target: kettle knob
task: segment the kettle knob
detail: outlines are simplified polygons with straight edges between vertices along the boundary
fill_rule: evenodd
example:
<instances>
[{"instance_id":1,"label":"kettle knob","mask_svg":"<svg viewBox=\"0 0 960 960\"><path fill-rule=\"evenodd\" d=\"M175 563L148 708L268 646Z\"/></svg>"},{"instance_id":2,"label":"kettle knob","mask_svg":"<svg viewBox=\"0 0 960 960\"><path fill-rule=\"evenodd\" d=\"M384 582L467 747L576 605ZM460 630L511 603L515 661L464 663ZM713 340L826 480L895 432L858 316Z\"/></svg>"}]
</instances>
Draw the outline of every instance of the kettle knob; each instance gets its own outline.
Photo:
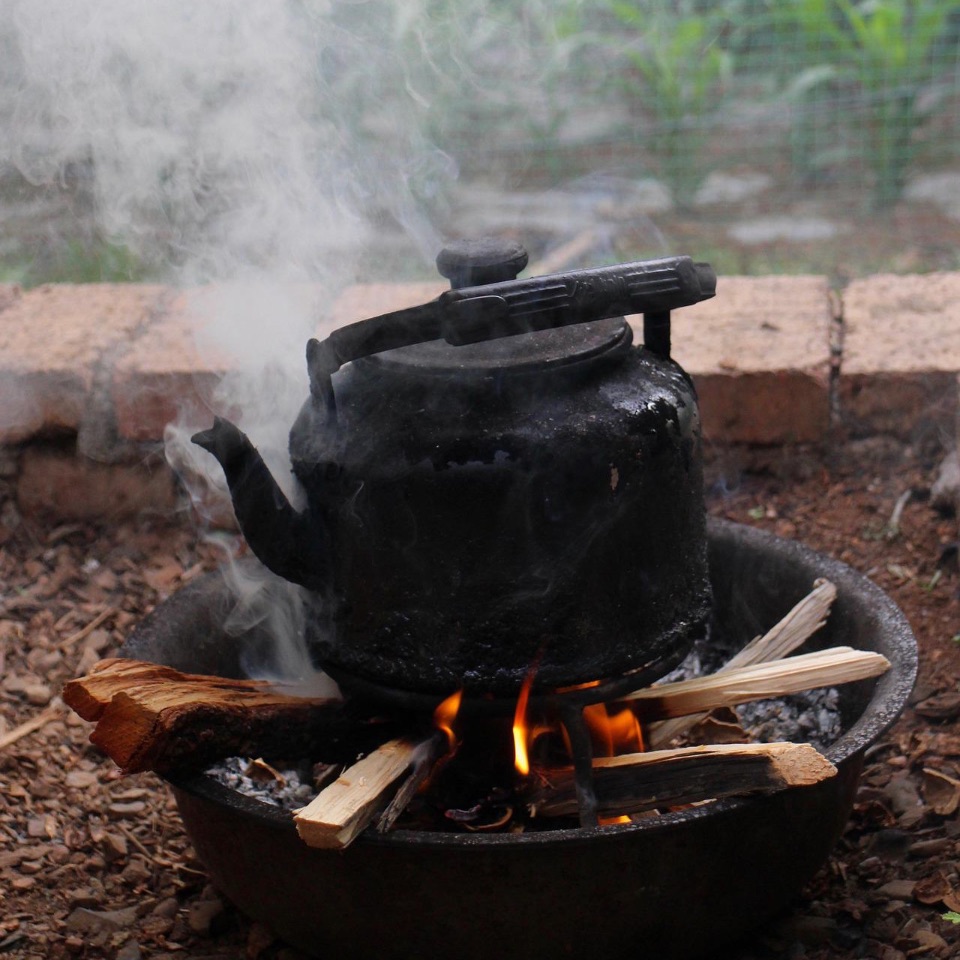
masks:
<instances>
[{"instance_id":1,"label":"kettle knob","mask_svg":"<svg viewBox=\"0 0 960 960\"><path fill-rule=\"evenodd\" d=\"M528 254L520 244L498 238L474 238L452 242L441 251L436 259L436 266L441 275L449 279L452 289L476 286L514 280L528 262Z\"/></svg>"}]
</instances>

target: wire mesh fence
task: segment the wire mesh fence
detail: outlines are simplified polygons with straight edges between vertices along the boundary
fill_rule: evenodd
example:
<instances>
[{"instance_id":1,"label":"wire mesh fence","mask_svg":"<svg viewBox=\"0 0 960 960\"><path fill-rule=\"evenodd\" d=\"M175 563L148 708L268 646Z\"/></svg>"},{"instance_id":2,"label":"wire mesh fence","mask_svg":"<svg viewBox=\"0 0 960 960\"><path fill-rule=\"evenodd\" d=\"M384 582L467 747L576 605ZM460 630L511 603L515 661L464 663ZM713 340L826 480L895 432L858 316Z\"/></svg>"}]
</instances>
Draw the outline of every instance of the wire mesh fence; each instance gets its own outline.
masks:
<instances>
[{"instance_id":1,"label":"wire mesh fence","mask_svg":"<svg viewBox=\"0 0 960 960\"><path fill-rule=\"evenodd\" d=\"M909 228L933 254L899 260L896 269L960 268L960 0L524 0L285 0L267 10L254 3L165 1L130 14L122 0L98 0L98 18L77 2L51 17L40 0L0 0L0 218L0 279L41 280L144 276L190 260L199 279L256 266L295 263L314 276L349 248L378 243L376 261L387 274L432 271L431 255L446 234L491 226L483 207L511 204L528 218L522 229L545 249L594 224L616 223L619 256L658 252L646 244L658 231L681 243L688 239L674 221L695 211L695 244L730 269L752 272L784 269L833 270L837 252L812 249L813 257L744 255L745 242L757 252L780 227L735 224L736 217L795 217L802 203L841 223L806 223L790 240L871 233L863 219L926 203ZM850 271L884 268L896 235Z\"/></svg>"},{"instance_id":2,"label":"wire mesh fence","mask_svg":"<svg viewBox=\"0 0 960 960\"><path fill-rule=\"evenodd\" d=\"M496 2L470 12L459 3L434 4L427 31L418 28L415 40L434 52L427 65L412 57L403 64L407 82L426 84L431 93L429 134L469 170L487 167L493 155L525 157L528 174L549 174L573 165L588 146L664 180L680 205L690 198L711 171L743 165L766 171L781 187L802 191L828 183L880 208L899 200L912 173L956 162L960 95L960 3L953 0L636 0L574 0L522 8Z\"/></svg>"}]
</instances>

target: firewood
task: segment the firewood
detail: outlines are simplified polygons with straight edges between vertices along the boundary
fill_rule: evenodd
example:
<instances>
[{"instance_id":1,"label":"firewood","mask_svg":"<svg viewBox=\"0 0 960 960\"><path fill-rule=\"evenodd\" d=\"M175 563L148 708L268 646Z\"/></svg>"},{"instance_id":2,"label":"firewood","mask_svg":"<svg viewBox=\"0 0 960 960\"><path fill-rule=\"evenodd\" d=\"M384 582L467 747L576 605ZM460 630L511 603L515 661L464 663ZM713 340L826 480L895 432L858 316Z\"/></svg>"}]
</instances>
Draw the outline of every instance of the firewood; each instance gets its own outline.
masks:
<instances>
[{"instance_id":1,"label":"firewood","mask_svg":"<svg viewBox=\"0 0 960 960\"><path fill-rule=\"evenodd\" d=\"M808 744L772 743L768 744L735 744L679 748L593 760L594 782L601 816L627 814L738 795L771 793L791 787L812 785L836 775L835 766ZM552 817L576 815L578 811L573 770L568 768L535 768L521 793L532 815Z\"/></svg>"},{"instance_id":2,"label":"firewood","mask_svg":"<svg viewBox=\"0 0 960 960\"><path fill-rule=\"evenodd\" d=\"M811 689L834 686L878 676L890 668L890 663L883 655L868 651L858 651L848 647L836 647L825 650L786 658L769 663L756 664L703 677L643 689L627 695L624 699L631 700L643 722L707 712L722 706L730 707L754 700L774 698Z\"/></svg>"},{"instance_id":3,"label":"firewood","mask_svg":"<svg viewBox=\"0 0 960 960\"><path fill-rule=\"evenodd\" d=\"M443 763L452 755L447 735L442 731L438 731L422 742L411 759L411 768L409 774L392 799L377 819L376 828L379 833L388 832L413 799L417 792L432 778Z\"/></svg>"},{"instance_id":4,"label":"firewood","mask_svg":"<svg viewBox=\"0 0 960 960\"><path fill-rule=\"evenodd\" d=\"M298 833L307 845L325 849L342 849L350 845L388 803L396 790L398 781L407 773L419 750L427 749L426 744L433 739L433 735L425 741L403 738L389 741L341 773L338 779L322 790L312 802L293 816Z\"/></svg>"},{"instance_id":5,"label":"firewood","mask_svg":"<svg viewBox=\"0 0 960 960\"><path fill-rule=\"evenodd\" d=\"M318 742L346 735L357 722L341 700L299 697L276 691L276 685L256 681L187 674L156 664L116 658L102 661L86 676L66 683L62 700L84 719L97 722L90 739L126 773L152 770L162 773L202 768L215 759L234 754L257 756L312 754Z\"/></svg>"},{"instance_id":6,"label":"firewood","mask_svg":"<svg viewBox=\"0 0 960 960\"><path fill-rule=\"evenodd\" d=\"M828 614L837 594L835 585L826 579L820 579L815 582L813 590L797 604L772 628L765 634L756 638L749 643L716 672L723 672L758 663L769 662L787 657L825 624ZM657 749L670 743L706 717L707 713L700 713L652 724L645 732L648 749Z\"/></svg>"}]
</instances>

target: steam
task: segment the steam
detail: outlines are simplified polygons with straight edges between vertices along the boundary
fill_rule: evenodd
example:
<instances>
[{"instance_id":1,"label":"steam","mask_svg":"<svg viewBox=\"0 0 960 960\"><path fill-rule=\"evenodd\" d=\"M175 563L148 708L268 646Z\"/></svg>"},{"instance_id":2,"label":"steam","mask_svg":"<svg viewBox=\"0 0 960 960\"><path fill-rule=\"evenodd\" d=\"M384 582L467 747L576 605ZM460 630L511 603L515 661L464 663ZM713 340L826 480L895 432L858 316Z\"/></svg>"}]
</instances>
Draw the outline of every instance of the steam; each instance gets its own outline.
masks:
<instances>
[{"instance_id":1,"label":"steam","mask_svg":"<svg viewBox=\"0 0 960 960\"><path fill-rule=\"evenodd\" d=\"M302 640L306 598L301 588L278 577L259 564L249 560L239 563L233 539L214 534L209 539L223 548L224 562L220 567L225 583L236 598L235 605L223 622L223 631L226 636L244 638L240 665L248 676L284 684L284 692L309 697L336 698L341 693L335 682L326 674L316 669ZM257 642L264 637L268 642Z\"/></svg>"},{"instance_id":2,"label":"steam","mask_svg":"<svg viewBox=\"0 0 960 960\"><path fill-rule=\"evenodd\" d=\"M82 180L92 199L99 228L108 239L129 249L162 278L186 289L197 350L231 372L218 387L211 406L233 418L251 437L296 506L298 495L286 449L288 430L307 393L303 345L324 321L323 309L343 286L357 278L365 252L385 232L408 233L416 250L436 252L440 239L421 197L437 198L457 170L451 159L426 143L415 115L429 108L425 93L390 80L402 66L392 42L419 29L416 5L377 4L378 17L364 3L155 0L147 5L105 0L89 3L46 0L0 0L0 120L6 133L0 145L0 166L14 166L34 185ZM277 642L271 661L252 665L260 673L286 679L311 675L310 657L287 641L301 635L302 607L297 588L230 564L238 601L228 627L240 633L269 621ZM169 425L166 440L168 458L208 509L229 508L220 465L188 441L191 433L210 424L212 413ZM369 98L390 86L391 98L380 103L379 117L391 117L389 129L371 113Z\"/></svg>"},{"instance_id":3,"label":"steam","mask_svg":"<svg viewBox=\"0 0 960 960\"><path fill-rule=\"evenodd\" d=\"M14 35L8 42L21 83L2 111L9 136L6 158L34 183L56 182L70 163L83 165L91 177L99 220L108 233L146 256L162 250L186 283L263 275L282 282L326 275L326 252L357 244L367 231L355 199L364 187L357 179L347 140L333 116L319 108L323 93L316 69L326 44L319 20L294 4L254 4L222 0L201 4L167 0L132 6L117 0L67 4L41 0L5 0L6 21Z\"/></svg>"},{"instance_id":4,"label":"steam","mask_svg":"<svg viewBox=\"0 0 960 960\"><path fill-rule=\"evenodd\" d=\"M155 0L141 4L120 0L0 0L0 168L12 166L36 186L80 182L91 199L101 234L134 253L158 278L187 289L197 349L233 372L220 383L207 415L186 414L166 431L167 458L207 510L230 509L220 465L188 440L193 431L209 426L213 412L225 413L247 432L296 506L298 495L287 452L287 433L307 393L304 342L324 328L326 307L342 287L360 278L389 278L392 250L415 251L416 269L426 274L443 238L437 224L458 169L445 145L465 144L479 116L508 107L542 133L555 123L541 89L563 70L569 50L553 36L543 45L554 19L545 0L518 14L489 3L465 11L462 4L421 0L203 0ZM265 604L285 611L275 631L298 635L299 600L294 592L237 576L238 617L256 623ZM293 655L268 670L300 674L310 668L303 655Z\"/></svg>"}]
</instances>

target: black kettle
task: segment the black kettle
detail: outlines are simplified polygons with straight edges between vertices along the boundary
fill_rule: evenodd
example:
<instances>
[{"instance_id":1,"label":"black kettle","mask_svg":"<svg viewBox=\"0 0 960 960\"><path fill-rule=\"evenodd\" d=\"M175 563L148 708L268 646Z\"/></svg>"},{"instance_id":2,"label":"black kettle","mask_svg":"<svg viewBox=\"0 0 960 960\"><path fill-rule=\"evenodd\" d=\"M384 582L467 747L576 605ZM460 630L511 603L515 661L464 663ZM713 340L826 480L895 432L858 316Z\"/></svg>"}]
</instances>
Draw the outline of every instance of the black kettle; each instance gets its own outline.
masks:
<instances>
[{"instance_id":1,"label":"black kettle","mask_svg":"<svg viewBox=\"0 0 960 960\"><path fill-rule=\"evenodd\" d=\"M676 664L703 629L709 609L699 416L693 384L670 356L670 310L714 296L717 279L709 266L680 256L519 280L527 255L518 245L475 240L447 247L436 261L453 288L425 305L351 324L306 347L311 393L289 434L293 471L306 492L306 509L295 512L246 436L224 418L192 439L217 457L225 471L239 525L255 555L273 572L306 588L308 640L316 660L342 682L386 693L436 696L463 686L470 695L493 698L512 697L535 663L539 691L627 678L638 687ZM644 314L644 345L635 348L623 314Z\"/></svg>"}]
</instances>

